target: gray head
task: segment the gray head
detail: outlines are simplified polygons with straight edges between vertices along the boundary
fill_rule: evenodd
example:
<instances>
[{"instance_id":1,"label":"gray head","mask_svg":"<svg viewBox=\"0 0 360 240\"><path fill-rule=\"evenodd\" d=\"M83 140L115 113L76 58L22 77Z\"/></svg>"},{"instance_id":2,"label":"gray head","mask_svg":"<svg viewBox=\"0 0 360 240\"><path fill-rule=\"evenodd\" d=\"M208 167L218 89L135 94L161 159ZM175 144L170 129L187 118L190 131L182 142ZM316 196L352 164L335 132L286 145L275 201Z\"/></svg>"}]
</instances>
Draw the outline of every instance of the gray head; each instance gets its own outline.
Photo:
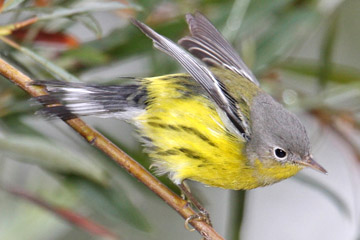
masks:
<instances>
[{"instance_id":1,"label":"gray head","mask_svg":"<svg viewBox=\"0 0 360 240\"><path fill-rule=\"evenodd\" d=\"M255 97L251 108L252 132L251 140L247 143L247 153L250 159L258 159L263 162L272 161L276 161L280 163L289 163L302 165L311 167L325 173L327 171L324 169L312 159L310 151L310 144L308 136L304 127L296 116L287 110L280 104L275 101L272 97L265 93L262 92Z\"/></svg>"}]
</instances>

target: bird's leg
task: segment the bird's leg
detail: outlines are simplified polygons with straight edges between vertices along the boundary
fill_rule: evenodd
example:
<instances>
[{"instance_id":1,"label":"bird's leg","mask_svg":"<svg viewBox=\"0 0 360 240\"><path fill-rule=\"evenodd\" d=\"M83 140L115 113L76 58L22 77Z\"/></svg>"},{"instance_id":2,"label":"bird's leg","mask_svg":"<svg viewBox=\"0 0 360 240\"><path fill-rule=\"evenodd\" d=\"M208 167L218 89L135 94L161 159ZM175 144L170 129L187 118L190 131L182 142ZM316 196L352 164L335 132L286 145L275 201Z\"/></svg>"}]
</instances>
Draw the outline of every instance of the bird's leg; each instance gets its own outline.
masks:
<instances>
[{"instance_id":1,"label":"bird's leg","mask_svg":"<svg viewBox=\"0 0 360 240\"><path fill-rule=\"evenodd\" d=\"M185 225L187 229L189 229L188 224L191 221L195 219L203 220L211 226L212 226L209 214L207 211L201 204L191 193L190 189L187 185L186 183L182 182L177 186L181 189L182 193L182 196L185 196L190 203L197 208L199 212L197 214L190 216L187 220L186 218Z\"/></svg>"}]
</instances>

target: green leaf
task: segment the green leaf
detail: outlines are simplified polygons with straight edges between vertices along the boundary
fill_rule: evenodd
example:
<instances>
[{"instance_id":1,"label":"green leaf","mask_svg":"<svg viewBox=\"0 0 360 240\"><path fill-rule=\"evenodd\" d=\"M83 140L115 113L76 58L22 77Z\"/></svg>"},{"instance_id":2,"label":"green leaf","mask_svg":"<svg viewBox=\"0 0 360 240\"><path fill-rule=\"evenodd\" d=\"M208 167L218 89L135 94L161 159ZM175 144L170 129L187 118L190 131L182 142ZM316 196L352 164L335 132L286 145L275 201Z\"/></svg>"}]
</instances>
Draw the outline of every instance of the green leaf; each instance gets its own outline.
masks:
<instances>
[{"instance_id":1,"label":"green leaf","mask_svg":"<svg viewBox=\"0 0 360 240\"><path fill-rule=\"evenodd\" d=\"M19 5L25 1L26 0L5 0L2 10L2 12L6 12L7 11L15 8Z\"/></svg>"},{"instance_id":2,"label":"green leaf","mask_svg":"<svg viewBox=\"0 0 360 240\"><path fill-rule=\"evenodd\" d=\"M83 14L74 17L72 18L76 21L78 21L82 23L91 31L95 34L97 38L101 38L102 36L102 31L101 27L99 23L92 15L88 14Z\"/></svg>"},{"instance_id":3,"label":"green leaf","mask_svg":"<svg viewBox=\"0 0 360 240\"><path fill-rule=\"evenodd\" d=\"M321 52L320 51L319 81L319 85L320 87L324 87L327 83L331 74L332 68L332 58L335 41L337 34L339 18L339 9L329 16L330 22L328 28L326 31L322 45Z\"/></svg>"},{"instance_id":4,"label":"green leaf","mask_svg":"<svg viewBox=\"0 0 360 240\"><path fill-rule=\"evenodd\" d=\"M248 35L251 33L258 31L268 24L270 22L274 21L275 17L274 14L278 15L281 9L288 5L295 0L279 0L275 1L261 0L253 0L250 4L247 11L245 16L244 21L241 25L239 40L243 37Z\"/></svg>"},{"instance_id":5,"label":"green leaf","mask_svg":"<svg viewBox=\"0 0 360 240\"><path fill-rule=\"evenodd\" d=\"M257 60L255 63L255 71L259 72L265 69L274 64L277 59L286 57L286 53L294 46L298 44L306 38L308 34L307 34L320 20L320 15L315 9L311 8L300 8L285 14L279 18L277 24L276 24L268 30L258 42L257 55Z\"/></svg>"},{"instance_id":6,"label":"green leaf","mask_svg":"<svg viewBox=\"0 0 360 240\"><path fill-rule=\"evenodd\" d=\"M235 0L235 1L232 8L223 30L223 34L228 41L231 42L235 39L242 24L244 16L246 12L251 1L249 0Z\"/></svg>"},{"instance_id":7,"label":"green leaf","mask_svg":"<svg viewBox=\"0 0 360 240\"><path fill-rule=\"evenodd\" d=\"M64 61L68 60L72 62L76 62L82 64L82 65L93 66L97 66L101 64L105 64L108 60L108 56L107 56L102 52L97 49L87 45L82 46L82 47L70 50L63 54L60 61Z\"/></svg>"},{"instance_id":8,"label":"green leaf","mask_svg":"<svg viewBox=\"0 0 360 240\"><path fill-rule=\"evenodd\" d=\"M48 238L49 232L55 232L62 228L65 225L58 219L42 209L29 205L29 203L22 201L16 201L13 197L5 195L1 191L1 201L0 201L2 212L0 219L2 230L0 233L0 239L4 240L25 239L41 239ZM46 182L42 182L43 185Z\"/></svg>"},{"instance_id":9,"label":"green leaf","mask_svg":"<svg viewBox=\"0 0 360 240\"><path fill-rule=\"evenodd\" d=\"M76 77L63 69L54 64L50 61L41 56L40 55L25 47L20 47L18 48L17 49L32 59L40 64L50 73L56 78L60 77L59 78L65 81L74 82L80 82L80 80Z\"/></svg>"},{"instance_id":10,"label":"green leaf","mask_svg":"<svg viewBox=\"0 0 360 240\"><path fill-rule=\"evenodd\" d=\"M283 70L297 74L310 77L317 78L318 76L318 69L320 68L320 64L318 61L306 59L293 58L285 62L284 62L277 66L280 70ZM332 69L327 77L328 81L336 83L345 84L360 81L360 70L348 66L337 64L332 64Z\"/></svg>"},{"instance_id":11,"label":"green leaf","mask_svg":"<svg viewBox=\"0 0 360 240\"><path fill-rule=\"evenodd\" d=\"M29 136L44 137L37 130L28 125L23 121L22 122L22 117L27 114L25 113L21 114L11 114L0 118L0 122L5 126L6 126L7 130L14 134L23 134Z\"/></svg>"},{"instance_id":12,"label":"green leaf","mask_svg":"<svg viewBox=\"0 0 360 240\"><path fill-rule=\"evenodd\" d=\"M112 231L108 229L104 226L76 212L71 209L69 209L59 206L54 205L48 202L44 199L38 197L22 190L7 187L2 187L0 188L13 195L29 202L53 214L75 226L95 236L100 236L110 240L111 239L113 240L118 239L116 235Z\"/></svg>"},{"instance_id":13,"label":"green leaf","mask_svg":"<svg viewBox=\"0 0 360 240\"><path fill-rule=\"evenodd\" d=\"M83 45L82 47L90 46L100 52L107 57L107 61L103 64L113 61L117 61L130 58L134 56L138 56L142 54L149 54L149 53L158 55L162 54L152 48L152 42L134 26L129 26L128 28L115 30L107 36L101 39L93 41ZM181 18L170 22L155 26L154 29L167 37L175 40L180 38L183 34L183 30L187 27L184 20ZM74 71L86 71L89 66L85 66L80 69L74 69ZM64 56L66 56L68 52L64 52ZM81 72L77 72L78 74Z\"/></svg>"},{"instance_id":14,"label":"green leaf","mask_svg":"<svg viewBox=\"0 0 360 240\"><path fill-rule=\"evenodd\" d=\"M72 8L62 8L60 7L55 9L52 13L46 14L40 14L37 16L39 21L41 21L61 18L75 16L73 15L85 14L93 12L108 11L124 9L132 9L140 11L141 9L142 8L137 5L131 4L122 4L118 2L92 2L84 4L78 5Z\"/></svg>"},{"instance_id":15,"label":"green leaf","mask_svg":"<svg viewBox=\"0 0 360 240\"><path fill-rule=\"evenodd\" d=\"M0 110L3 112L0 112L0 117L8 116L9 115L20 115L22 114L33 113L35 108L29 104L28 97L28 96L23 97L27 100L23 100L23 98L19 96L15 97L17 96L12 95L8 101L2 102L1 99L1 90L0 92Z\"/></svg>"},{"instance_id":16,"label":"green leaf","mask_svg":"<svg viewBox=\"0 0 360 240\"><path fill-rule=\"evenodd\" d=\"M106 172L92 159L92 160L69 150L58 144L44 139L33 136L3 134L0 138L0 149L2 154L5 154L11 157L15 160L38 165L50 171L58 172L63 174L78 175L82 176L101 185L108 185L108 177Z\"/></svg>"},{"instance_id":17,"label":"green leaf","mask_svg":"<svg viewBox=\"0 0 360 240\"><path fill-rule=\"evenodd\" d=\"M145 231L149 231L150 227L148 221L144 217L142 213L135 207L118 184L113 184L106 188L100 186L87 181L84 181L78 178L71 179L71 184L75 185L82 196L91 207L100 214L109 217L115 221L121 219L130 225L140 230Z\"/></svg>"}]
</instances>

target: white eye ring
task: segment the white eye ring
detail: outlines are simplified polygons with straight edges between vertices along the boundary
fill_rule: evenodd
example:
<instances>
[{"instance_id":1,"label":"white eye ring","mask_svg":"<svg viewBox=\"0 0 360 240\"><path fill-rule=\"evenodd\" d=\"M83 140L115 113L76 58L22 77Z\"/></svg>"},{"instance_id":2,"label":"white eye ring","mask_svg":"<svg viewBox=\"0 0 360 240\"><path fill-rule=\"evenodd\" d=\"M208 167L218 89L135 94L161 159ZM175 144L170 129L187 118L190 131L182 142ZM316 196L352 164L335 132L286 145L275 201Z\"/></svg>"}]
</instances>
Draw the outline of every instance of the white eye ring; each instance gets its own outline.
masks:
<instances>
[{"instance_id":1,"label":"white eye ring","mask_svg":"<svg viewBox=\"0 0 360 240\"><path fill-rule=\"evenodd\" d=\"M273 151L273 153L276 159L277 158L279 160L285 160L287 157L287 152L283 149L279 147L275 147Z\"/></svg>"}]
</instances>

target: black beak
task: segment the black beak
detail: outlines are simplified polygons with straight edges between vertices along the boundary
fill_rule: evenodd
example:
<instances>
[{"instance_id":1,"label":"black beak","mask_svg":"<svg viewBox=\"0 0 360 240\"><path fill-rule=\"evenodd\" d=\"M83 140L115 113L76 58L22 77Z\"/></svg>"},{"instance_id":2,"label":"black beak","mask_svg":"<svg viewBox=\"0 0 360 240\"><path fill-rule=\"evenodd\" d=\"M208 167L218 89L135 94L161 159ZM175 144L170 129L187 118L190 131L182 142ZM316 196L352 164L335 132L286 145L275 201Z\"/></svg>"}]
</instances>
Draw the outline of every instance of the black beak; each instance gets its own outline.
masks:
<instances>
[{"instance_id":1,"label":"black beak","mask_svg":"<svg viewBox=\"0 0 360 240\"><path fill-rule=\"evenodd\" d=\"M315 161L313 160L312 156L308 156L304 159L299 161L297 161L297 163L305 166L321 172L325 174L329 173L319 164Z\"/></svg>"}]
</instances>

